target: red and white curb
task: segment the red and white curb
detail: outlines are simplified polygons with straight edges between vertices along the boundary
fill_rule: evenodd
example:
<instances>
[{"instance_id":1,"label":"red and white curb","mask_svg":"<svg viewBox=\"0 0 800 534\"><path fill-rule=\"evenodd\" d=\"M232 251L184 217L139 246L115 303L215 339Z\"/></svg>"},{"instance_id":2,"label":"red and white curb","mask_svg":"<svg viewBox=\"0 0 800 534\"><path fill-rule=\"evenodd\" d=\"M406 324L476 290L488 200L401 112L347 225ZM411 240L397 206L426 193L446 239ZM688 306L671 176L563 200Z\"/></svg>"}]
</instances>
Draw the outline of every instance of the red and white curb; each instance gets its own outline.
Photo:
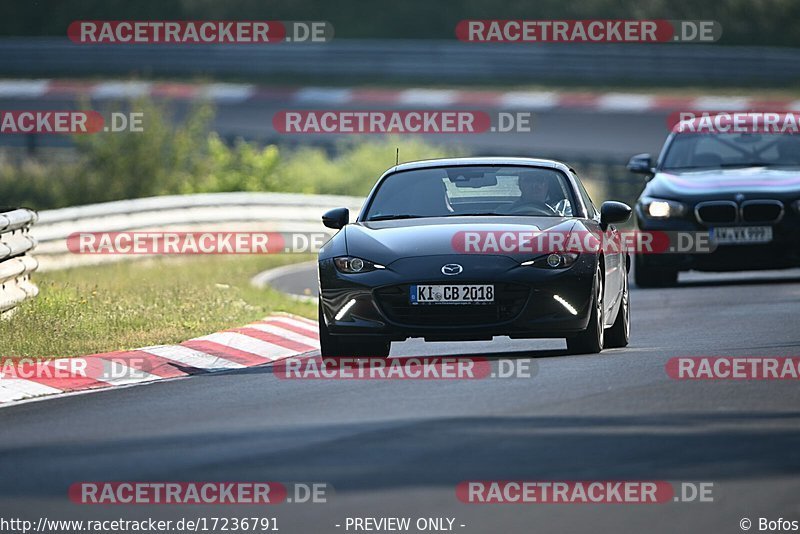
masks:
<instances>
[{"instance_id":1,"label":"red and white curb","mask_svg":"<svg viewBox=\"0 0 800 534\"><path fill-rule=\"evenodd\" d=\"M53 372L37 372L23 378L0 376L0 407L19 402L46 396L70 394L177 378L196 374L258 366L320 349L317 322L304 318L287 314L277 314L240 328L235 328L189 340L177 345L159 345L132 350L98 354L82 357L79 372L70 371L69 359L55 359L43 364Z\"/></svg>"},{"instance_id":2,"label":"red and white curb","mask_svg":"<svg viewBox=\"0 0 800 534\"><path fill-rule=\"evenodd\" d=\"M291 88L225 83L198 84L166 82L120 81L95 82L79 80L46 80L9 79L0 81L0 99L73 99L83 96L98 100L108 100L144 97L190 100L204 98L219 104L237 104L252 101L273 101L286 105L362 106L385 105L400 107L430 108L460 106L473 106L500 109L546 110L553 109L576 109L600 112L631 112L694 110L774 110L789 111L800 110L800 99L763 99L750 97L711 95L679 96L616 92L501 91L483 90L360 88L308 87Z\"/></svg>"}]
</instances>

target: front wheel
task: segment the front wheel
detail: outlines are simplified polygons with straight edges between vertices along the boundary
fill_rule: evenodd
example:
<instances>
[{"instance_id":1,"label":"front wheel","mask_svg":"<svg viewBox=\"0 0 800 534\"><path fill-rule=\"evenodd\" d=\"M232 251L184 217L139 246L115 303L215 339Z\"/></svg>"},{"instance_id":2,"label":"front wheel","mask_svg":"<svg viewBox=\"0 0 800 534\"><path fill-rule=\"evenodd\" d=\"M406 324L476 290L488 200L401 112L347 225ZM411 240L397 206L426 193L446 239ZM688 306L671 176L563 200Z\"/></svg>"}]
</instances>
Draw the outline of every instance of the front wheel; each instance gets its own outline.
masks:
<instances>
[{"instance_id":1,"label":"front wheel","mask_svg":"<svg viewBox=\"0 0 800 534\"><path fill-rule=\"evenodd\" d=\"M594 295L592 301L592 310L587 328L584 331L566 338L568 352L572 354L591 354L598 353L603 349L604 341L604 323L603 282L603 277L599 263L595 274L594 287Z\"/></svg>"},{"instance_id":2,"label":"front wheel","mask_svg":"<svg viewBox=\"0 0 800 534\"><path fill-rule=\"evenodd\" d=\"M321 302L318 302L318 319L321 357L389 357L391 342L381 337L363 336L354 336L332 335L329 331L323 315Z\"/></svg>"},{"instance_id":3,"label":"front wheel","mask_svg":"<svg viewBox=\"0 0 800 534\"><path fill-rule=\"evenodd\" d=\"M629 292L628 274L626 270L624 275L622 299L618 313L614 323L606 334L605 343L605 347L610 348L620 348L625 347L629 344L630 334L630 315Z\"/></svg>"}]
</instances>

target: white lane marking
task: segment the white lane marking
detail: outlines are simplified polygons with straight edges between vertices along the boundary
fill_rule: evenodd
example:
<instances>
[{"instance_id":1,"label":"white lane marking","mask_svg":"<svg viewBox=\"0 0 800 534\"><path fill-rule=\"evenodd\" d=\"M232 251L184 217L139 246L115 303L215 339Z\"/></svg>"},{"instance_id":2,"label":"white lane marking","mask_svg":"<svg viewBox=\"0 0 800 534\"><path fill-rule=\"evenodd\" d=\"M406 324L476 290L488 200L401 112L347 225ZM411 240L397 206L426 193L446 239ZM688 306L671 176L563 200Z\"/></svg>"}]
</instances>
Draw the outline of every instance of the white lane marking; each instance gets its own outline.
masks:
<instances>
[{"instance_id":1,"label":"white lane marking","mask_svg":"<svg viewBox=\"0 0 800 534\"><path fill-rule=\"evenodd\" d=\"M0 402L7 402L29 398L44 395L49 395L62 393L62 390L27 380L14 378L0 378Z\"/></svg>"},{"instance_id":2,"label":"white lane marking","mask_svg":"<svg viewBox=\"0 0 800 534\"><path fill-rule=\"evenodd\" d=\"M0 98L37 98L43 96L47 91L51 82L47 80L4 80L0 82Z\"/></svg>"},{"instance_id":3,"label":"white lane marking","mask_svg":"<svg viewBox=\"0 0 800 534\"><path fill-rule=\"evenodd\" d=\"M596 104L598 109L602 111L645 111L653 108L655 100L654 96L640 94L618 93L608 93L599 97Z\"/></svg>"},{"instance_id":4,"label":"white lane marking","mask_svg":"<svg viewBox=\"0 0 800 534\"><path fill-rule=\"evenodd\" d=\"M274 359L296 354L295 350L280 346L236 332L220 332L197 338L198 341L208 341L216 343L239 350L247 352L264 358L266 363Z\"/></svg>"},{"instance_id":5,"label":"white lane marking","mask_svg":"<svg viewBox=\"0 0 800 534\"><path fill-rule=\"evenodd\" d=\"M433 106L446 106L454 104L458 95L456 91L452 90L430 89L409 89L400 92L397 100L399 104L408 105Z\"/></svg>"},{"instance_id":6,"label":"white lane marking","mask_svg":"<svg viewBox=\"0 0 800 534\"><path fill-rule=\"evenodd\" d=\"M124 98L135 98L149 95L153 84L148 82L103 82L95 85L91 92L92 98L101 99Z\"/></svg>"},{"instance_id":7,"label":"white lane marking","mask_svg":"<svg viewBox=\"0 0 800 534\"><path fill-rule=\"evenodd\" d=\"M696 98L692 102L690 109L705 110L727 111L732 110L743 110L748 108L750 104L750 99L745 97L705 96Z\"/></svg>"},{"instance_id":8,"label":"white lane marking","mask_svg":"<svg viewBox=\"0 0 800 534\"><path fill-rule=\"evenodd\" d=\"M294 95L294 100L300 103L311 102L315 103L338 104L348 103L352 101L352 90L347 88L330 88L309 87L298 90Z\"/></svg>"},{"instance_id":9,"label":"white lane marking","mask_svg":"<svg viewBox=\"0 0 800 534\"><path fill-rule=\"evenodd\" d=\"M291 325L304 330L312 333L316 335L318 332L318 326L315 322L310 324L303 321L299 321L293 318L287 317L270 317L264 320L266 321L275 322L279 325L281 321L286 324Z\"/></svg>"},{"instance_id":10,"label":"white lane marking","mask_svg":"<svg viewBox=\"0 0 800 534\"><path fill-rule=\"evenodd\" d=\"M299 334L282 328L277 325L271 324L251 324L246 327L256 329L276 335L314 348L319 348L319 340Z\"/></svg>"},{"instance_id":11,"label":"white lane marking","mask_svg":"<svg viewBox=\"0 0 800 534\"><path fill-rule=\"evenodd\" d=\"M233 369L244 368L244 365L226 359L211 355L185 347L177 345L170 345L166 346L156 346L143 348L138 350L152 354L197 368L208 369Z\"/></svg>"},{"instance_id":12,"label":"white lane marking","mask_svg":"<svg viewBox=\"0 0 800 534\"><path fill-rule=\"evenodd\" d=\"M501 107L508 108L537 109L549 109L555 107L559 102L558 95L554 92L524 91L518 91L514 92L506 92L500 98Z\"/></svg>"},{"instance_id":13,"label":"white lane marking","mask_svg":"<svg viewBox=\"0 0 800 534\"><path fill-rule=\"evenodd\" d=\"M204 86L200 93L203 97L208 98L216 102L232 103L236 103L248 100L255 94L255 86L247 84L236 84L217 83Z\"/></svg>"}]
</instances>

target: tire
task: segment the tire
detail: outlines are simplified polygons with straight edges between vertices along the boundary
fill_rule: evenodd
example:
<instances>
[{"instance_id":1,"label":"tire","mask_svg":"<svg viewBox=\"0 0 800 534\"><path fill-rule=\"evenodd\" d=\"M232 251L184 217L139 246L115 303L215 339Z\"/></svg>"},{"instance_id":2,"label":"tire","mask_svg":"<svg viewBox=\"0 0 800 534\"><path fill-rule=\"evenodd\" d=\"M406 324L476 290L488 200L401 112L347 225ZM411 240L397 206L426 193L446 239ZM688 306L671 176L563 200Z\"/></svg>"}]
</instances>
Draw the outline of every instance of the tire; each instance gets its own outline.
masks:
<instances>
[{"instance_id":1,"label":"tire","mask_svg":"<svg viewBox=\"0 0 800 534\"><path fill-rule=\"evenodd\" d=\"M604 348L620 348L625 347L629 344L630 334L630 312L629 291L628 274L626 270L623 285L622 302L618 311L614 324L605 332Z\"/></svg>"},{"instance_id":2,"label":"tire","mask_svg":"<svg viewBox=\"0 0 800 534\"><path fill-rule=\"evenodd\" d=\"M671 287L677 285L678 275L678 271L670 269L661 269L648 266L637 256L635 260L634 278L637 287L642 288Z\"/></svg>"},{"instance_id":3,"label":"tire","mask_svg":"<svg viewBox=\"0 0 800 534\"><path fill-rule=\"evenodd\" d=\"M321 301L318 301L318 319L320 343L320 350L322 358L329 357L386 357L390 354L391 343L387 340L382 338L369 336L352 336L332 335L329 331L323 315Z\"/></svg>"},{"instance_id":4,"label":"tire","mask_svg":"<svg viewBox=\"0 0 800 534\"><path fill-rule=\"evenodd\" d=\"M593 354L598 353L603 349L604 341L604 320L603 287L603 277L599 263L598 265L594 282L594 295L591 303L592 309L587 327L584 331L572 336L567 337L567 349L570 354Z\"/></svg>"}]
</instances>

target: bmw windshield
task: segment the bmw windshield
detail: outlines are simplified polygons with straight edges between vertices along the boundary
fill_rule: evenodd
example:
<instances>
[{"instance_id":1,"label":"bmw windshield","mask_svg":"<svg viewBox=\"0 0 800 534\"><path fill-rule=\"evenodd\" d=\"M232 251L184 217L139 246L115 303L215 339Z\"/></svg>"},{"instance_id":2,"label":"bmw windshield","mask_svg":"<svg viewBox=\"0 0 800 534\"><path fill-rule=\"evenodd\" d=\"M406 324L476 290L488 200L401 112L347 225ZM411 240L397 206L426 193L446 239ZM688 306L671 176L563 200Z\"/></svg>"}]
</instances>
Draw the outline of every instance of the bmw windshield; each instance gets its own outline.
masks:
<instances>
[{"instance_id":1,"label":"bmw windshield","mask_svg":"<svg viewBox=\"0 0 800 534\"><path fill-rule=\"evenodd\" d=\"M662 170L679 170L746 167L800 167L800 135L747 133L730 134L694 133L692 134L679 134L674 137L665 155L662 165Z\"/></svg>"}]
</instances>

